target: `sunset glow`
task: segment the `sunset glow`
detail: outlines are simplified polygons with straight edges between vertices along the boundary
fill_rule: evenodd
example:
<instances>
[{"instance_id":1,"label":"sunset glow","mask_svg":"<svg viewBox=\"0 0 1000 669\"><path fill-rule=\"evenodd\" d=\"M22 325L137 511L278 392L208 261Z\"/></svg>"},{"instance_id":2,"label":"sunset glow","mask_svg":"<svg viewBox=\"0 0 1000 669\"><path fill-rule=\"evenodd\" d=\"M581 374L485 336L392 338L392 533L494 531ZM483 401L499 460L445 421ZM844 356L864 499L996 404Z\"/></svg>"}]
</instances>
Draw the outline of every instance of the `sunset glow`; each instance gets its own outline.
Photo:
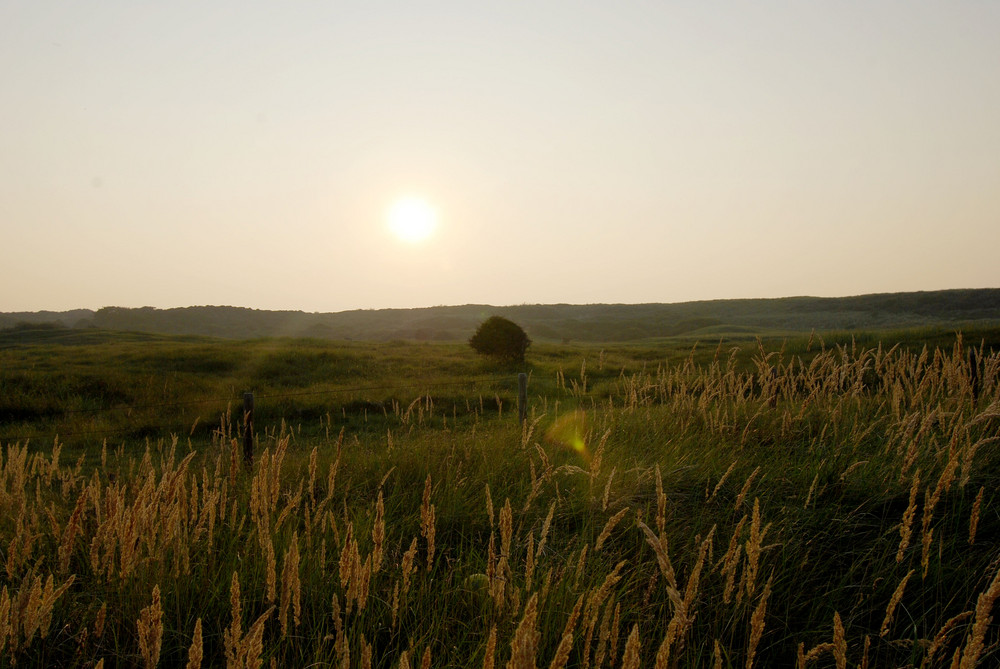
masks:
<instances>
[{"instance_id":1,"label":"sunset glow","mask_svg":"<svg viewBox=\"0 0 1000 669\"><path fill-rule=\"evenodd\" d=\"M0 147L0 312L210 304L315 312L473 304L639 304L802 295L823 297L996 286L1000 221L1000 76L1000 3L703 3L539 3L389 3L345 10L337 3L228 3L214 11L184 0L170 3L0 3L0 58L8 65L0 95L6 130ZM191 260L196 249L226 249L207 263ZM326 290L349 282L351 291Z\"/></svg>"},{"instance_id":2,"label":"sunset glow","mask_svg":"<svg viewBox=\"0 0 1000 669\"><path fill-rule=\"evenodd\" d=\"M417 197L405 197L396 201L388 210L387 219L389 229L399 240L410 243L417 243L428 239L434 232L437 226L437 211L426 201Z\"/></svg>"}]
</instances>

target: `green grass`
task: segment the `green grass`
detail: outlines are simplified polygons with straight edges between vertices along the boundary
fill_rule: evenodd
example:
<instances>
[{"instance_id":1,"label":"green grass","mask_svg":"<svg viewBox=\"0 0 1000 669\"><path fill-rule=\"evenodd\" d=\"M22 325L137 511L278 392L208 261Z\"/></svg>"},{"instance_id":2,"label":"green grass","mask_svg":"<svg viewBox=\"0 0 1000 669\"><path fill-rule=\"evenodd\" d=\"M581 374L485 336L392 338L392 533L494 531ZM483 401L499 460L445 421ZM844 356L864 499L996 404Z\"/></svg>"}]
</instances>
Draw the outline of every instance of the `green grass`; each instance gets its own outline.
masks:
<instances>
[{"instance_id":1,"label":"green grass","mask_svg":"<svg viewBox=\"0 0 1000 669\"><path fill-rule=\"evenodd\" d=\"M268 610L265 541L274 549L279 577L294 537L299 538L302 619L283 635L274 610L264 627L263 660L281 666L334 665L338 657L334 597L338 602L353 666L359 666L362 638L373 647L373 667L395 667L404 650L416 661L429 646L434 666L481 666L490 629L497 629L497 664L505 664L528 597L540 596L537 665L548 666L577 597L593 594L620 562L626 563L609 599L596 608L590 658L596 654L601 621L619 619L615 658L606 648L603 666L619 666L628 631L639 626L642 666L651 666L674 610L655 555L637 524L662 525L681 593L696 566L701 542L715 529L694 602L697 613L676 666L712 666L718 641L724 666L745 666L751 619L765 583L772 583L756 666L791 666L798 648L832 641L835 613L845 625L849 663L858 664L867 638L869 666L920 665L934 636L950 618L972 609L996 572L1000 542L998 369L995 330L965 333L965 344L986 344L979 401L971 402L966 353L946 331L919 330L762 340L669 341L625 346L535 344L524 368L494 368L461 345L344 343L283 339L242 342L90 332L79 342L0 334L0 587L17 604L36 578L76 579L55 604L47 636L0 649L0 664L77 666L141 664L136 623L155 586L161 592L164 627L161 666L184 665L196 619L203 622L206 665L224 664L223 630L231 624L230 583L239 574L244 628ZM373 552L375 505L381 489L386 509L385 568L372 576L365 610L344 614L348 593L338 575L349 526L363 561ZM719 564L738 527L737 546L747 546L755 505L766 528L755 584L725 603L726 577ZM491 536L498 552L500 509L509 501L513 520L508 590L501 606L469 585L469 577L489 572ZM90 557L116 517L141 523L134 566L123 574L121 538L105 572ZM244 388L256 392L256 459L250 470L239 459L239 399ZM436 554L429 570L420 510L427 477L435 510ZM901 524L916 471L920 471L912 540L897 563ZM416 537L418 549L412 586L392 613L404 553ZM911 569L915 569L887 637L878 636L891 593ZM278 486L264 522L252 510L253 489L271 476ZM529 429L516 423L516 376L529 372ZM525 570L529 540L536 548L550 508L554 519L529 587ZM947 639L934 664L948 664L973 625L970 616ZM80 499L80 527L63 571L58 550ZM629 509L599 553L594 545L609 517ZM569 666L583 665L586 633L580 620ZM983 493L976 542L968 544L970 513L979 490ZM920 528L926 513L933 535L924 576ZM952 463L956 473L929 516L930 497ZM997 627L991 626L982 667L996 659ZM201 519L216 507L211 542ZM734 575L737 587L749 564L743 557ZM828 652L809 666L835 666ZM96 620L103 605L107 616L101 635ZM494 523L487 513L487 488L493 501ZM210 502L225 489L224 509Z\"/></svg>"}]
</instances>

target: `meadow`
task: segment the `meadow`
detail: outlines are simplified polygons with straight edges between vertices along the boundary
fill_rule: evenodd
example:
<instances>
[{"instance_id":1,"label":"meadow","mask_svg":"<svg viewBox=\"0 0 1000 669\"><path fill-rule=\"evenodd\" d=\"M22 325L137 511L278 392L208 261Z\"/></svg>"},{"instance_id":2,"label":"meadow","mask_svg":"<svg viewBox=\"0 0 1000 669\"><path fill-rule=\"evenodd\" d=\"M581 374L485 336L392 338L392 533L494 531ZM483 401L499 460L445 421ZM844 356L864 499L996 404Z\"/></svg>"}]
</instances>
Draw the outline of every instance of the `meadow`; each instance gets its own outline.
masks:
<instances>
[{"instance_id":1,"label":"meadow","mask_svg":"<svg viewBox=\"0 0 1000 669\"><path fill-rule=\"evenodd\" d=\"M0 666L455 667L971 667L997 664L1000 630L991 617L1000 592L1000 331L988 329L823 334L792 339L660 340L626 346L534 344L524 368L496 367L461 344L331 342L296 339L233 340L23 327L0 336ZM254 461L243 460L241 395L256 393ZM528 420L517 419L516 373L528 372Z\"/></svg>"}]
</instances>

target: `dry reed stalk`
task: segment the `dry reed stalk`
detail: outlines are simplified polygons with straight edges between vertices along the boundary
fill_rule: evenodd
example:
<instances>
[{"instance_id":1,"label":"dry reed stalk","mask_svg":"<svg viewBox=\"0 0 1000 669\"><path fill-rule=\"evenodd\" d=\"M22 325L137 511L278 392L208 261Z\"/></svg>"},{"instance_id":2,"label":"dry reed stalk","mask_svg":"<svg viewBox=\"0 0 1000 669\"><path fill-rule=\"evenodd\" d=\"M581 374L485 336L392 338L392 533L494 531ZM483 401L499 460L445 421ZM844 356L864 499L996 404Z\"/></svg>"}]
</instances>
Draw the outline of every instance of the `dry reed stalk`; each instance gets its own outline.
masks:
<instances>
[{"instance_id":1,"label":"dry reed stalk","mask_svg":"<svg viewBox=\"0 0 1000 669\"><path fill-rule=\"evenodd\" d=\"M655 588L660 577L660 572L658 571L653 571L647 583L642 601L642 605L645 609L650 604Z\"/></svg>"},{"instance_id":2,"label":"dry reed stalk","mask_svg":"<svg viewBox=\"0 0 1000 669\"><path fill-rule=\"evenodd\" d=\"M968 541L969 545L974 545L978 525L980 517L980 513L984 490L984 486L978 491L970 517Z\"/></svg>"},{"instance_id":3,"label":"dry reed stalk","mask_svg":"<svg viewBox=\"0 0 1000 669\"><path fill-rule=\"evenodd\" d=\"M488 544L487 562L485 571L489 584L491 593L494 585L494 580L497 576L497 564L496 543L495 534L491 529L491 532Z\"/></svg>"},{"instance_id":4,"label":"dry reed stalk","mask_svg":"<svg viewBox=\"0 0 1000 669\"><path fill-rule=\"evenodd\" d=\"M859 664L859 669L867 669L869 662L869 652L871 644L871 636L866 634L863 647L863 652L861 661Z\"/></svg>"},{"instance_id":5,"label":"dry reed stalk","mask_svg":"<svg viewBox=\"0 0 1000 669\"><path fill-rule=\"evenodd\" d=\"M54 577L49 573L44 585L40 588L39 597L33 611L29 611L29 616L36 622L41 639L46 639L53 611L56 600L64 594L76 580L76 575L71 575L58 589L54 585ZM40 578L36 577L36 583L40 582ZM34 594L34 586L31 593Z\"/></svg>"},{"instance_id":6,"label":"dry reed stalk","mask_svg":"<svg viewBox=\"0 0 1000 669\"><path fill-rule=\"evenodd\" d=\"M96 615L94 626L94 633L96 638L102 638L106 618L107 606L106 602L104 602Z\"/></svg>"},{"instance_id":7,"label":"dry reed stalk","mask_svg":"<svg viewBox=\"0 0 1000 669\"><path fill-rule=\"evenodd\" d=\"M751 616L751 631L748 645L746 669L751 669L756 652L757 647L762 637L765 625L765 618L767 601L771 592L772 576L768 579L757 606Z\"/></svg>"},{"instance_id":8,"label":"dry reed stalk","mask_svg":"<svg viewBox=\"0 0 1000 669\"><path fill-rule=\"evenodd\" d=\"M723 600L726 605L730 602L735 585L735 575L742 552L742 545L739 540L741 537L742 530L749 516L744 514L733 533L726 553L715 566L717 570L722 567L721 572L726 578L725 583Z\"/></svg>"},{"instance_id":9,"label":"dry reed stalk","mask_svg":"<svg viewBox=\"0 0 1000 669\"><path fill-rule=\"evenodd\" d=\"M804 509L808 509L809 504L811 500L817 484L818 483L819 473L817 473L814 478L807 494L807 496L803 506Z\"/></svg>"},{"instance_id":10,"label":"dry reed stalk","mask_svg":"<svg viewBox=\"0 0 1000 669\"><path fill-rule=\"evenodd\" d=\"M524 614L516 629L511 644L511 658L506 665L507 669L536 669L536 658L540 634L537 629L537 612L538 597L537 593L531 597L526 605Z\"/></svg>"},{"instance_id":11,"label":"dry reed stalk","mask_svg":"<svg viewBox=\"0 0 1000 669\"><path fill-rule=\"evenodd\" d=\"M834 643L826 642L813 647L808 653L804 653L804 644L800 643L797 649L797 656L796 667L799 669L804 669L809 662L826 652L834 650Z\"/></svg>"},{"instance_id":12,"label":"dry reed stalk","mask_svg":"<svg viewBox=\"0 0 1000 669\"><path fill-rule=\"evenodd\" d=\"M576 567L574 582L574 587L578 586L580 580L584 571L586 563L589 548L589 544L586 544L580 552Z\"/></svg>"},{"instance_id":13,"label":"dry reed stalk","mask_svg":"<svg viewBox=\"0 0 1000 669\"><path fill-rule=\"evenodd\" d=\"M915 437L909 440L907 449L903 457L899 480L901 484L904 481L907 474L915 462L920 452L918 446L918 438Z\"/></svg>"},{"instance_id":14,"label":"dry reed stalk","mask_svg":"<svg viewBox=\"0 0 1000 669\"><path fill-rule=\"evenodd\" d=\"M186 665L186 669L200 669L203 658L203 646L202 625L201 618L197 618L193 634L192 642L188 650L188 661Z\"/></svg>"},{"instance_id":15,"label":"dry reed stalk","mask_svg":"<svg viewBox=\"0 0 1000 669\"><path fill-rule=\"evenodd\" d=\"M290 546L284 555L281 579L281 593L279 615L279 621L282 637L287 636L288 620L288 613L290 607L293 611L293 623L296 628L300 624L301 606L301 583L299 575L299 566L300 558L298 546L298 533L295 532Z\"/></svg>"},{"instance_id":16,"label":"dry reed stalk","mask_svg":"<svg viewBox=\"0 0 1000 669\"><path fill-rule=\"evenodd\" d=\"M921 663L921 669L930 666L934 666L934 660L937 653L944 645L952 631L961 623L973 615L973 611L966 611L950 618L941 628L937 633L929 646L925 656Z\"/></svg>"},{"instance_id":17,"label":"dry reed stalk","mask_svg":"<svg viewBox=\"0 0 1000 669\"><path fill-rule=\"evenodd\" d=\"M657 666L667 667L671 653L679 653L683 650L687 634L690 629L694 619L694 605L699 586L701 572L707 555L711 547L716 527L714 525L707 537L700 542L699 555L686 584L684 596L679 605L671 597L674 608L674 613L668 625L664 639L658 649L656 659ZM671 589L668 585L668 597Z\"/></svg>"},{"instance_id":18,"label":"dry reed stalk","mask_svg":"<svg viewBox=\"0 0 1000 669\"><path fill-rule=\"evenodd\" d=\"M990 585L985 591L978 596L973 625L962 653L960 669L974 669L984 646L985 631L992 621L991 611L995 602L1000 595L1000 569L999 567Z\"/></svg>"},{"instance_id":19,"label":"dry reed stalk","mask_svg":"<svg viewBox=\"0 0 1000 669\"><path fill-rule=\"evenodd\" d=\"M611 533L616 526L628 512L630 508L626 506L608 520L597 539L594 550L595 552L599 552L606 540L610 537Z\"/></svg>"},{"instance_id":20,"label":"dry reed stalk","mask_svg":"<svg viewBox=\"0 0 1000 669\"><path fill-rule=\"evenodd\" d=\"M231 595L230 600L232 621L230 627L223 633L227 664L230 668L239 666L238 654L242 643L242 620L240 588L238 573L234 571L231 583Z\"/></svg>"},{"instance_id":21,"label":"dry reed stalk","mask_svg":"<svg viewBox=\"0 0 1000 669\"><path fill-rule=\"evenodd\" d=\"M968 484L972 471L972 466L974 459L976 453L981 446L1000 440L1000 437L987 437L980 439L972 445L968 446L963 450L961 472L959 485L962 489Z\"/></svg>"},{"instance_id":22,"label":"dry reed stalk","mask_svg":"<svg viewBox=\"0 0 1000 669\"><path fill-rule=\"evenodd\" d=\"M495 662L497 635L497 629L495 623L491 628L487 642L484 657L483 669L494 669Z\"/></svg>"},{"instance_id":23,"label":"dry reed stalk","mask_svg":"<svg viewBox=\"0 0 1000 669\"><path fill-rule=\"evenodd\" d=\"M276 570L276 559L272 541L269 536L264 542L265 546L266 574L265 596L268 604L273 604L277 597L276 585L277 581Z\"/></svg>"},{"instance_id":24,"label":"dry reed stalk","mask_svg":"<svg viewBox=\"0 0 1000 669\"><path fill-rule=\"evenodd\" d=\"M921 556L922 578L926 578L929 568L930 549L933 539L933 529L924 527L921 536Z\"/></svg>"},{"instance_id":25,"label":"dry reed stalk","mask_svg":"<svg viewBox=\"0 0 1000 669\"><path fill-rule=\"evenodd\" d=\"M657 537L647 525L637 519L637 525L644 534L648 544L653 548L656 555L659 567L665 579L668 596L677 611L683 607L683 602L678 589L675 572L669 557L667 546L667 540L665 534Z\"/></svg>"},{"instance_id":26,"label":"dry reed stalk","mask_svg":"<svg viewBox=\"0 0 1000 669\"><path fill-rule=\"evenodd\" d=\"M616 604L612 621L609 643L609 655L612 657L616 657L618 645L621 619L620 617L621 611L621 604Z\"/></svg>"},{"instance_id":27,"label":"dry reed stalk","mask_svg":"<svg viewBox=\"0 0 1000 669\"><path fill-rule=\"evenodd\" d=\"M230 488L235 485L239 469L240 458L239 457L239 445L237 439L230 439L230 458L229 481Z\"/></svg>"},{"instance_id":28,"label":"dry reed stalk","mask_svg":"<svg viewBox=\"0 0 1000 669\"><path fill-rule=\"evenodd\" d=\"M336 479L338 474L343 445L345 429L342 427L337 440L337 453L335 458L329 465L327 477L327 491L326 500L332 499L335 488Z\"/></svg>"},{"instance_id":29,"label":"dry reed stalk","mask_svg":"<svg viewBox=\"0 0 1000 669\"><path fill-rule=\"evenodd\" d=\"M304 481L300 480L300 484L296 493L288 502L275 521L273 532L277 532L281 526L289 517L293 517L298 515L298 509L302 499L303 493Z\"/></svg>"},{"instance_id":30,"label":"dry reed stalk","mask_svg":"<svg viewBox=\"0 0 1000 669\"><path fill-rule=\"evenodd\" d=\"M335 628L334 643L334 647L337 654L338 661L343 665L345 661L349 663L349 650L344 628L344 622L341 613L341 608L337 594L333 594L331 602L332 616Z\"/></svg>"},{"instance_id":31,"label":"dry reed stalk","mask_svg":"<svg viewBox=\"0 0 1000 669\"><path fill-rule=\"evenodd\" d=\"M351 657L350 648L345 634L341 645L337 648L339 667L341 669L351 669ZM400 667L404 666L401 662ZM408 662L405 666L409 667Z\"/></svg>"},{"instance_id":32,"label":"dry reed stalk","mask_svg":"<svg viewBox=\"0 0 1000 669\"><path fill-rule=\"evenodd\" d=\"M638 625L634 624L625 645L622 661L622 669L638 669L640 662L640 650L641 646L639 636Z\"/></svg>"},{"instance_id":33,"label":"dry reed stalk","mask_svg":"<svg viewBox=\"0 0 1000 669\"><path fill-rule=\"evenodd\" d=\"M398 617L399 608L400 590L399 582L397 581L394 585L391 600L391 628L395 629Z\"/></svg>"},{"instance_id":34,"label":"dry reed stalk","mask_svg":"<svg viewBox=\"0 0 1000 669\"><path fill-rule=\"evenodd\" d=\"M496 571L492 576L490 583L490 593L498 612L502 610L504 606L506 590L508 582L508 575L509 569L508 562L506 557L501 557L497 565Z\"/></svg>"},{"instance_id":35,"label":"dry reed stalk","mask_svg":"<svg viewBox=\"0 0 1000 669\"><path fill-rule=\"evenodd\" d=\"M373 550L372 555L372 566L371 570L373 574L377 574L381 569L383 558L385 535L385 512L382 488L380 486L376 506L376 510L375 519L372 531Z\"/></svg>"},{"instance_id":36,"label":"dry reed stalk","mask_svg":"<svg viewBox=\"0 0 1000 669\"><path fill-rule=\"evenodd\" d=\"M846 669L846 659L847 645L845 631L838 611L834 613L834 626L833 653L835 660L837 669Z\"/></svg>"},{"instance_id":37,"label":"dry reed stalk","mask_svg":"<svg viewBox=\"0 0 1000 669\"><path fill-rule=\"evenodd\" d=\"M12 636L12 629L13 627L11 617L12 601L10 597L6 586L3 586L2 592L0 592L0 656L1 656L8 641L8 637Z\"/></svg>"},{"instance_id":38,"label":"dry reed stalk","mask_svg":"<svg viewBox=\"0 0 1000 669\"><path fill-rule=\"evenodd\" d=\"M359 577L352 584L354 591L354 600L358 606L358 612L363 611L366 607L369 591L371 575L371 556L369 555L366 559L364 564L358 569Z\"/></svg>"},{"instance_id":39,"label":"dry reed stalk","mask_svg":"<svg viewBox=\"0 0 1000 669\"><path fill-rule=\"evenodd\" d=\"M734 510L738 511L742 505L754 480L760 471L760 466L757 466L747 479L738 496L735 504L734 505Z\"/></svg>"},{"instance_id":40,"label":"dry reed stalk","mask_svg":"<svg viewBox=\"0 0 1000 669\"><path fill-rule=\"evenodd\" d=\"M416 568L414 564L417 551L417 538L413 537L409 549L404 553L401 564L402 576L402 594L407 595L410 585L410 578Z\"/></svg>"},{"instance_id":41,"label":"dry reed stalk","mask_svg":"<svg viewBox=\"0 0 1000 669\"><path fill-rule=\"evenodd\" d=\"M151 604L140 611L140 616L137 622L140 651L146 668L155 668L159 662L163 632L162 618L163 612L161 607L159 586L157 585L153 587Z\"/></svg>"},{"instance_id":42,"label":"dry reed stalk","mask_svg":"<svg viewBox=\"0 0 1000 669\"><path fill-rule=\"evenodd\" d=\"M603 456L607 441L612 431L609 427L602 436L598 446L594 453L590 463L589 470L592 482L600 475L601 466L603 461Z\"/></svg>"},{"instance_id":43,"label":"dry reed stalk","mask_svg":"<svg viewBox=\"0 0 1000 669\"><path fill-rule=\"evenodd\" d=\"M549 666L549 669L563 669L568 659L573 644L574 636L573 631L581 612L584 600L584 596L582 593L578 598L573 610L564 627L560 641L555 654Z\"/></svg>"},{"instance_id":44,"label":"dry reed stalk","mask_svg":"<svg viewBox=\"0 0 1000 669\"><path fill-rule=\"evenodd\" d=\"M76 537L80 530L80 521L85 507L89 499L89 492L86 488L77 499L76 506L63 532L58 550L59 566L60 573L64 574L68 572L71 553L74 547Z\"/></svg>"},{"instance_id":45,"label":"dry reed stalk","mask_svg":"<svg viewBox=\"0 0 1000 669\"><path fill-rule=\"evenodd\" d=\"M430 502L432 488L431 483L431 477L429 473L426 479L421 507L421 534L425 537L427 548L427 563L426 568L429 573L432 569L435 550L435 507Z\"/></svg>"},{"instance_id":46,"label":"dry reed stalk","mask_svg":"<svg viewBox=\"0 0 1000 669\"><path fill-rule=\"evenodd\" d=\"M594 655L594 663L595 669L599 669L603 666L603 662L607 652L607 646L611 636L611 618L614 607L614 599L613 595L604 608L598 632L598 645Z\"/></svg>"},{"instance_id":47,"label":"dry reed stalk","mask_svg":"<svg viewBox=\"0 0 1000 669\"><path fill-rule=\"evenodd\" d=\"M533 534L529 533L528 538L528 544L526 552L525 565L525 590L530 591L531 590L534 571L535 567L534 554Z\"/></svg>"},{"instance_id":48,"label":"dry reed stalk","mask_svg":"<svg viewBox=\"0 0 1000 669\"><path fill-rule=\"evenodd\" d=\"M922 518L922 531L921 536L923 577L926 577L929 566L930 547L932 542L933 532L930 526L932 521L935 508L942 495L948 491L954 479L958 466L958 451L954 438L949 446L949 458L932 493L929 489L925 492L925 501Z\"/></svg>"},{"instance_id":49,"label":"dry reed stalk","mask_svg":"<svg viewBox=\"0 0 1000 669\"><path fill-rule=\"evenodd\" d=\"M731 464L719 480L712 492L710 496L707 497L707 501L712 501L724 484L734 469L739 459L735 459Z\"/></svg>"},{"instance_id":50,"label":"dry reed stalk","mask_svg":"<svg viewBox=\"0 0 1000 669\"><path fill-rule=\"evenodd\" d=\"M510 558L511 539L513 530L512 525L512 512L509 497L500 512L500 527L501 547L500 556Z\"/></svg>"},{"instance_id":51,"label":"dry reed stalk","mask_svg":"<svg viewBox=\"0 0 1000 669\"><path fill-rule=\"evenodd\" d=\"M666 496L663 490L662 477L658 463L655 467L655 479L656 487L657 507L656 522L657 530L660 535L664 534L666 518Z\"/></svg>"},{"instance_id":52,"label":"dry reed stalk","mask_svg":"<svg viewBox=\"0 0 1000 669\"><path fill-rule=\"evenodd\" d=\"M556 506L556 501L553 501L550 506L547 514L542 526L535 557L536 561L540 558L543 552L552 523Z\"/></svg>"},{"instance_id":53,"label":"dry reed stalk","mask_svg":"<svg viewBox=\"0 0 1000 669\"><path fill-rule=\"evenodd\" d=\"M882 639L888 635L890 626L897 606L901 600L908 581L916 571L912 568L899 584L891 597L887 606L883 622L881 626L879 635Z\"/></svg>"},{"instance_id":54,"label":"dry reed stalk","mask_svg":"<svg viewBox=\"0 0 1000 669\"><path fill-rule=\"evenodd\" d=\"M920 469L917 469L913 477L910 491L908 507L904 512L899 531L901 538L896 557L897 563L901 562L906 550L909 545L912 533L912 525L916 511L916 502L920 480Z\"/></svg>"},{"instance_id":55,"label":"dry reed stalk","mask_svg":"<svg viewBox=\"0 0 1000 669\"><path fill-rule=\"evenodd\" d=\"M317 470L317 457L318 447L314 447L309 455L308 474L308 493L311 504L315 507L315 486Z\"/></svg>"},{"instance_id":56,"label":"dry reed stalk","mask_svg":"<svg viewBox=\"0 0 1000 669\"><path fill-rule=\"evenodd\" d=\"M590 648L600 609L611 593L614 587L622 578L622 570L628 562L623 560L618 563L613 571L607 575L601 586L591 592L587 599L583 614L584 637L583 648L584 668L588 667L590 660Z\"/></svg>"},{"instance_id":57,"label":"dry reed stalk","mask_svg":"<svg viewBox=\"0 0 1000 669\"><path fill-rule=\"evenodd\" d=\"M354 530L353 523L347 523L347 531L342 545L340 557L338 562L340 582L342 586L345 590L349 587L353 572L354 555L357 551L356 543L354 539Z\"/></svg>"},{"instance_id":58,"label":"dry reed stalk","mask_svg":"<svg viewBox=\"0 0 1000 669\"><path fill-rule=\"evenodd\" d=\"M607 511L612 482L616 473L616 467L613 467L607 479L603 493L602 504L602 511Z\"/></svg>"},{"instance_id":59,"label":"dry reed stalk","mask_svg":"<svg viewBox=\"0 0 1000 669\"><path fill-rule=\"evenodd\" d=\"M487 483L485 486L485 492L488 517L489 515L491 529L495 526L495 519L493 502L489 485Z\"/></svg>"},{"instance_id":60,"label":"dry reed stalk","mask_svg":"<svg viewBox=\"0 0 1000 669\"><path fill-rule=\"evenodd\" d=\"M756 577L759 566L760 553L763 540L771 525L770 523L761 529L761 518L759 506L759 500L755 497L751 522L750 535L745 546L747 560L744 572L746 579L746 593L748 598L754 594Z\"/></svg>"},{"instance_id":61,"label":"dry reed stalk","mask_svg":"<svg viewBox=\"0 0 1000 669\"><path fill-rule=\"evenodd\" d=\"M364 634L360 633L361 659L361 669L372 669L372 646L367 641Z\"/></svg>"},{"instance_id":62,"label":"dry reed stalk","mask_svg":"<svg viewBox=\"0 0 1000 669\"><path fill-rule=\"evenodd\" d=\"M672 646L674 641L675 627L668 626L667 632L656 653L654 669L669 669L670 665L670 657Z\"/></svg>"},{"instance_id":63,"label":"dry reed stalk","mask_svg":"<svg viewBox=\"0 0 1000 669\"><path fill-rule=\"evenodd\" d=\"M549 669L563 669L566 665L573 644L574 636L572 632L568 632L562 636L553 658L549 665Z\"/></svg>"}]
</instances>

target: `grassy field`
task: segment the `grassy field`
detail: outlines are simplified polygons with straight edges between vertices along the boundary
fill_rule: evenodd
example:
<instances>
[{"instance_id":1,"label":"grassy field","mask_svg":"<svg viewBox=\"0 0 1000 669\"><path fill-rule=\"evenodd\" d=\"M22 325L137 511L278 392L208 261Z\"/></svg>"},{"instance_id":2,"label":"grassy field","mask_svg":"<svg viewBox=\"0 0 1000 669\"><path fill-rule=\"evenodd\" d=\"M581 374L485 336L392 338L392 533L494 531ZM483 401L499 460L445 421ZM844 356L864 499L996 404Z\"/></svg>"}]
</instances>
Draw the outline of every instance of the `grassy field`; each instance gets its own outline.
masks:
<instances>
[{"instance_id":1,"label":"grassy field","mask_svg":"<svg viewBox=\"0 0 1000 669\"><path fill-rule=\"evenodd\" d=\"M828 334L791 340L662 341L625 347L534 345L525 368L495 368L458 344L350 343L274 339L244 342L79 330L21 329L0 335L0 665L39 666L637 667L862 666L991 666L999 659L1000 630L990 617L1000 592L1000 331L985 329L955 334L935 330ZM252 464L243 462L241 396L255 392L256 454ZM529 373L529 419L522 427L516 417L516 373Z\"/></svg>"}]
</instances>

